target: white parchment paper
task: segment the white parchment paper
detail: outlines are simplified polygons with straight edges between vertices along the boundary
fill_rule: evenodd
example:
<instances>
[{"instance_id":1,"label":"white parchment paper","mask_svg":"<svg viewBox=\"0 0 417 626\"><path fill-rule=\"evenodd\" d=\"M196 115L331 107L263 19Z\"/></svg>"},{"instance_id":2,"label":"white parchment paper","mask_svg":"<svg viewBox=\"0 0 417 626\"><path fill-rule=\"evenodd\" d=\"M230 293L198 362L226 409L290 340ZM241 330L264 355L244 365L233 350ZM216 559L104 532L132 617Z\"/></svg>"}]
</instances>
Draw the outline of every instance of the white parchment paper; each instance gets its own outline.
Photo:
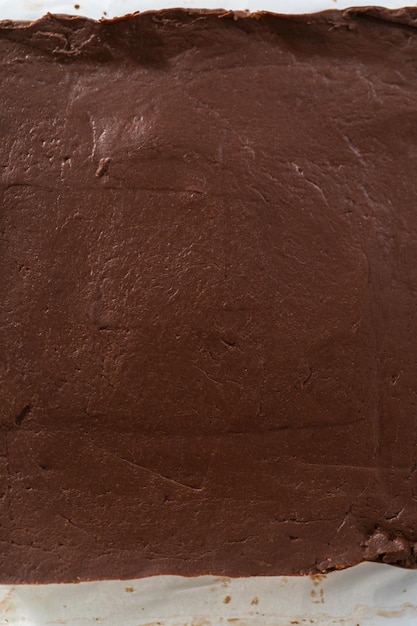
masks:
<instances>
[{"instance_id":1,"label":"white parchment paper","mask_svg":"<svg viewBox=\"0 0 417 626\"><path fill-rule=\"evenodd\" d=\"M366 563L345 571L332 573L324 577L256 577L241 579L205 577L189 578L166 576L127 581L115 581L54 585L0 587L0 624L11 626L45 626L49 625L100 626L288 626L292 625L347 626L415 626L417 622L417 573L383 565Z\"/></svg>"},{"instance_id":2,"label":"white parchment paper","mask_svg":"<svg viewBox=\"0 0 417 626\"><path fill-rule=\"evenodd\" d=\"M139 11L168 8L172 7L226 9L243 10L247 9L251 11L265 10L280 13L307 13L329 9L342 9L351 6L380 5L390 8L399 8L404 5L404 0L381 0L377 2L368 0L152 0L90 0L0 0L0 19L22 19L31 20L39 18L47 12L63 14L77 14L86 16L96 19L103 17L109 18ZM80 6L76 10L75 6Z\"/></svg>"},{"instance_id":3,"label":"white parchment paper","mask_svg":"<svg viewBox=\"0 0 417 626\"><path fill-rule=\"evenodd\" d=\"M366 563L342 572L334 572L324 577L255 577L243 579L216 578L208 576L192 578L161 576L138 580L95 582L81 584L0 586L0 626L47 626L51 625L100 626L300 626L308 625L335 626L417 626L417 571L408 571L384 565ZM346 0L186 0L17 0L0 0L0 19L34 20L48 12L89 16L95 19L118 16L131 12L180 6L184 7L262 10L286 13L306 13L322 10L376 4L399 9L405 2L393 0L381 2Z\"/></svg>"}]
</instances>

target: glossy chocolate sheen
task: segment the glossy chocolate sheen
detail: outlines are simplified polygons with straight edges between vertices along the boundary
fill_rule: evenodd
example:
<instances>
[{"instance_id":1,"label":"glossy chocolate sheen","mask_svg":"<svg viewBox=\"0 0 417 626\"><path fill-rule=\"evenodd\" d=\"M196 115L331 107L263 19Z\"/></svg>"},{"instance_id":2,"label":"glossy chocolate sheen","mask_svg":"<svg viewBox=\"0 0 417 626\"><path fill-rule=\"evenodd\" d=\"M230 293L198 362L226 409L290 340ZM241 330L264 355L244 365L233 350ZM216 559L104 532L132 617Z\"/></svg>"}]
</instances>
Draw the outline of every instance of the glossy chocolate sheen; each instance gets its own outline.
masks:
<instances>
[{"instance_id":1,"label":"glossy chocolate sheen","mask_svg":"<svg viewBox=\"0 0 417 626\"><path fill-rule=\"evenodd\" d=\"M0 387L1 435L0 582L48 582L170 574L263 575L315 573L350 566L368 558L413 567L417 548L417 11L368 9L303 16L246 15L178 10L152 12L99 24L82 18L48 16L34 24L0 23L1 222L0 227Z\"/></svg>"}]
</instances>

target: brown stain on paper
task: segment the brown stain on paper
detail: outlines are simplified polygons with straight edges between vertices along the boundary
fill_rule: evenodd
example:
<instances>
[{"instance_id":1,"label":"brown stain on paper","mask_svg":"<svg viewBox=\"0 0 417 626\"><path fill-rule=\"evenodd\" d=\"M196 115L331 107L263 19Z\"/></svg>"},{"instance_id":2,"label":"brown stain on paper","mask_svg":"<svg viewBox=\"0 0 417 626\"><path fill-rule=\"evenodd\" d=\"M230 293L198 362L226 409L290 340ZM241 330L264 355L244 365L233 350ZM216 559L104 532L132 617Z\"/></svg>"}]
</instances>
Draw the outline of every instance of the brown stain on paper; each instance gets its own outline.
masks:
<instances>
[{"instance_id":1,"label":"brown stain on paper","mask_svg":"<svg viewBox=\"0 0 417 626\"><path fill-rule=\"evenodd\" d=\"M324 589L317 590L319 591L313 590L310 593L310 594L312 598L312 602L315 604L324 604L325 600L324 599Z\"/></svg>"},{"instance_id":2,"label":"brown stain on paper","mask_svg":"<svg viewBox=\"0 0 417 626\"><path fill-rule=\"evenodd\" d=\"M223 588L228 588L228 587L231 582L231 578L229 577L217 577L216 579L215 577L214 583L216 584L220 583Z\"/></svg>"},{"instance_id":3,"label":"brown stain on paper","mask_svg":"<svg viewBox=\"0 0 417 626\"><path fill-rule=\"evenodd\" d=\"M11 608L13 589L10 589L1 601L0 604L0 611L3 613L10 611Z\"/></svg>"},{"instance_id":4,"label":"brown stain on paper","mask_svg":"<svg viewBox=\"0 0 417 626\"><path fill-rule=\"evenodd\" d=\"M387 610L381 609L376 612L378 616L386 618L393 618L406 617L407 613L412 612L413 616L417 616L417 605L415 604L406 603L402 605L399 609L395 609Z\"/></svg>"},{"instance_id":5,"label":"brown stain on paper","mask_svg":"<svg viewBox=\"0 0 417 626\"><path fill-rule=\"evenodd\" d=\"M312 581L314 586L316 587L323 583L326 579L326 575L322 574L312 574L314 575L310 575L310 577Z\"/></svg>"}]
</instances>

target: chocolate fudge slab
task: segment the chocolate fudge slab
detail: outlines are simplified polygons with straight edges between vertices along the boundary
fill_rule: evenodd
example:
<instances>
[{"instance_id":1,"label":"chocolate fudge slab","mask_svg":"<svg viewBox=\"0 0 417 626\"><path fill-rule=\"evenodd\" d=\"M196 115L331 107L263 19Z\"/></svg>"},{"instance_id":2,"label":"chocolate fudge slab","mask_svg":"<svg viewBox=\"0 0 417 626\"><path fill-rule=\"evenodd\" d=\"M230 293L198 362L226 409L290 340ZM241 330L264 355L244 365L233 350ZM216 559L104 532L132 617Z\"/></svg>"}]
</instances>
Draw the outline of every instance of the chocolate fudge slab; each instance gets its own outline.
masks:
<instances>
[{"instance_id":1,"label":"chocolate fudge slab","mask_svg":"<svg viewBox=\"0 0 417 626\"><path fill-rule=\"evenodd\" d=\"M342 568L370 559L412 567L417 557L417 16L416 10L360 9L303 16L176 10L156 11L99 23L82 18L49 15L35 23L0 22L0 420L0 583L32 583L139 577L159 574L244 576L317 573Z\"/></svg>"}]
</instances>

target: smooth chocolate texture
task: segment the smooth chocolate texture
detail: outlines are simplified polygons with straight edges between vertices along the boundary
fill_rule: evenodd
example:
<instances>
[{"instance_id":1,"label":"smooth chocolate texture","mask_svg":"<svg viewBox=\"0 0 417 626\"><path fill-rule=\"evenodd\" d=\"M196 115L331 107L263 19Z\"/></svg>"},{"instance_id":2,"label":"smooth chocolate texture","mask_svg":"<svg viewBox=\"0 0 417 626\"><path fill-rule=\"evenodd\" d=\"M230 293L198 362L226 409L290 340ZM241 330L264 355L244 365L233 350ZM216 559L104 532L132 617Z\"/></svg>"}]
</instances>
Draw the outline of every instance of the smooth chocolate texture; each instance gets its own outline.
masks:
<instances>
[{"instance_id":1,"label":"smooth chocolate texture","mask_svg":"<svg viewBox=\"0 0 417 626\"><path fill-rule=\"evenodd\" d=\"M48 16L33 24L2 22L0 26L1 220L0 229L0 391L1 431L0 583L20 583L139 577L158 574L250 576L323 572L371 559L413 567L417 553L417 107L417 12L367 9L302 16L253 15L175 10L147 13L99 24L82 18Z\"/></svg>"}]
</instances>

